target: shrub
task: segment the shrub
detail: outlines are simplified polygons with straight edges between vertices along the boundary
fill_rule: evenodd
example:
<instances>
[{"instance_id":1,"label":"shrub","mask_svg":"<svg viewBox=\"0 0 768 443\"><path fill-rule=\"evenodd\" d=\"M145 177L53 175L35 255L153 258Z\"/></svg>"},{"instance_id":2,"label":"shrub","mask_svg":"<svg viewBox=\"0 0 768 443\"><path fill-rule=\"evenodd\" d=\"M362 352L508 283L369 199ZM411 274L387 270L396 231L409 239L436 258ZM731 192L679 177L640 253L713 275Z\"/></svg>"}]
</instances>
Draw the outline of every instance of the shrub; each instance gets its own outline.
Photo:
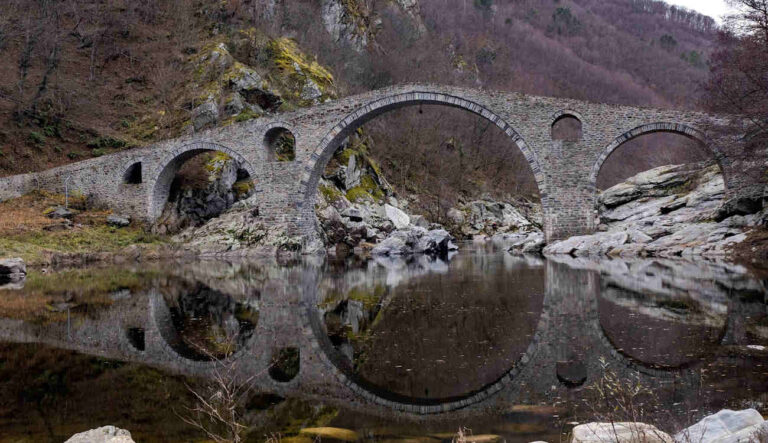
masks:
<instances>
[{"instance_id":1,"label":"shrub","mask_svg":"<svg viewBox=\"0 0 768 443\"><path fill-rule=\"evenodd\" d=\"M45 143L46 139L45 135L42 134L38 132L33 131L28 134L28 139L32 144L37 145L41 145Z\"/></svg>"},{"instance_id":2,"label":"shrub","mask_svg":"<svg viewBox=\"0 0 768 443\"><path fill-rule=\"evenodd\" d=\"M118 149L127 146L127 143L123 140L119 139L109 136L97 137L99 138L94 139L87 143L87 146L92 149L107 148L113 148Z\"/></svg>"}]
</instances>

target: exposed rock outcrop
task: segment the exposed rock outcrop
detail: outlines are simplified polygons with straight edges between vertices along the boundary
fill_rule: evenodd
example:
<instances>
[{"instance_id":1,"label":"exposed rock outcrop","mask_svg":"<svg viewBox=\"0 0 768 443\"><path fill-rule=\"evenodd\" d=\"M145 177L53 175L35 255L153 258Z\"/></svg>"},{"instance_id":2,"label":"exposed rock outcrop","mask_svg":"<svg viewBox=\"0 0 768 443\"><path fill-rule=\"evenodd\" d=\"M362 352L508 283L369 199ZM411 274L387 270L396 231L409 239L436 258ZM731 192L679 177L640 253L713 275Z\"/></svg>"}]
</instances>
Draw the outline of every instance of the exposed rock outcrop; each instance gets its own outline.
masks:
<instances>
[{"instance_id":1,"label":"exposed rock outcrop","mask_svg":"<svg viewBox=\"0 0 768 443\"><path fill-rule=\"evenodd\" d=\"M543 252L548 255L567 254L576 256L597 255L669 257L686 256L725 256L733 246L746 239L746 231L756 226L765 226L768 221L768 208L749 215L733 215L718 222L724 198L723 178L717 165L711 164L685 165L663 166L637 175L603 192L599 198L600 211L599 232L592 235L573 237L547 246Z\"/></svg>"},{"instance_id":2,"label":"exposed rock outcrop","mask_svg":"<svg viewBox=\"0 0 768 443\"><path fill-rule=\"evenodd\" d=\"M472 201L457 208L452 208L447 211L447 225L452 233L459 238L476 240L494 238L498 240L508 238L510 243L517 241L521 235L537 234L542 232L541 205L521 199L510 201L497 201L490 198L485 198L478 200Z\"/></svg>"}]
</instances>

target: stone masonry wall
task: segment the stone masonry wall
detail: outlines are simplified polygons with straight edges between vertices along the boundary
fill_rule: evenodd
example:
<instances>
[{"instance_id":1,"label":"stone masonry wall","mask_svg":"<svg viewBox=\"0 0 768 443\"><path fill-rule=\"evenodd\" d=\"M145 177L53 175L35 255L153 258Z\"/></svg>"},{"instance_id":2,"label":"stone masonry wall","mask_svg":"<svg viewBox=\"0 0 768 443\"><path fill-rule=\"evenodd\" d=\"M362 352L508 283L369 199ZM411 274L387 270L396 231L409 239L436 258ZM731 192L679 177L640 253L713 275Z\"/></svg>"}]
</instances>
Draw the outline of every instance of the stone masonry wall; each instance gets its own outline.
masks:
<instances>
[{"instance_id":1,"label":"stone masonry wall","mask_svg":"<svg viewBox=\"0 0 768 443\"><path fill-rule=\"evenodd\" d=\"M223 151L240 160L253 177L260 204L260 215L265 225L284 224L292 234L313 238L316 230L314 203L318 181L326 163L342 140L361 124L389 110L422 103L440 104L464 109L489 119L506 132L528 160L540 190L545 218L545 231L548 241L591 232L594 228L596 193L595 182L601 166L613 150L629 139L651 132L675 132L700 140L709 148L724 170L727 192L732 195L757 183L743 172L743 162L729 157L705 133L710 124L725 122L722 118L696 112L651 109L590 103L575 100L532 96L506 92L419 84L395 86L341 99L313 107L215 129L137 149L88 160L38 173L0 178L0 200L16 197L37 188L63 193L67 177L70 190L90 197L96 203L151 223L165 204L169 180L182 159L207 149ZM288 129L296 137L296 159L292 162L274 162L265 141L265 133L276 126ZM552 141L551 126L562 115L574 116L582 122L583 138L575 142ZM128 168L138 162L142 163L143 184L126 184L123 179Z\"/></svg>"}]
</instances>

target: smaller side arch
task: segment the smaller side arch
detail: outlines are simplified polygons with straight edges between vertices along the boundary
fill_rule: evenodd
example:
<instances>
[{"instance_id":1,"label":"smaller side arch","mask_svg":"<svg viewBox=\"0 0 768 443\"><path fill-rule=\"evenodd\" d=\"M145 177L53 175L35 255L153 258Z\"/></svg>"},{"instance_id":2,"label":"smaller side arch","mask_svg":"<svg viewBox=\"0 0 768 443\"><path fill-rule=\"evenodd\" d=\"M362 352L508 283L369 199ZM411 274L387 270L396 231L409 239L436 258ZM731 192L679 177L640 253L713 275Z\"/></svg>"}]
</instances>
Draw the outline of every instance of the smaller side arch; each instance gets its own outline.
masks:
<instances>
[{"instance_id":1,"label":"smaller side arch","mask_svg":"<svg viewBox=\"0 0 768 443\"><path fill-rule=\"evenodd\" d=\"M143 181L146 181L146 168L148 164L143 156L134 157L133 156L123 161L118 170L119 174L118 180L118 184L124 184L127 176L136 165L141 165L142 173L142 177Z\"/></svg>"},{"instance_id":2,"label":"smaller side arch","mask_svg":"<svg viewBox=\"0 0 768 443\"><path fill-rule=\"evenodd\" d=\"M693 127L682 123L659 122L642 125L624 133L616 138L607 146L601 151L592 168L590 173L589 182L593 189L597 191L597 179L600 171L603 165L608 158L615 150L628 141L643 135L647 134L663 132L679 134L700 142L708 151L712 153L722 172L724 177L724 185L727 191L729 187L724 164L726 157L703 132Z\"/></svg>"},{"instance_id":3,"label":"smaller side arch","mask_svg":"<svg viewBox=\"0 0 768 443\"><path fill-rule=\"evenodd\" d=\"M583 139L585 131L585 121L582 115L575 111L567 109L556 111L552 116L551 125L551 138L554 140L559 140L576 142ZM574 120L578 125L568 129L568 122L565 120ZM577 135L567 136L563 136L563 130L565 134L569 134L569 130L577 132ZM560 123L561 127L557 128ZM565 123L565 127L561 126Z\"/></svg>"},{"instance_id":4,"label":"smaller side arch","mask_svg":"<svg viewBox=\"0 0 768 443\"><path fill-rule=\"evenodd\" d=\"M223 152L236 160L248 173L252 181L256 176L256 171L250 163L242 155L228 147L213 142L197 141L179 147L170 151L155 167L148 175L146 182L148 187L147 202L148 211L147 215L148 221L152 222L159 217L168 198L172 181L179 168L188 160L200 153L210 151Z\"/></svg>"},{"instance_id":5,"label":"smaller side arch","mask_svg":"<svg viewBox=\"0 0 768 443\"><path fill-rule=\"evenodd\" d=\"M296 145L298 145L299 135L298 129L284 121L274 121L261 128L261 142L260 146L264 156L265 161L271 162L275 161L268 142L269 135L276 130L283 129L289 132L294 138ZM299 154L298 146L295 147L295 152L296 160L298 160Z\"/></svg>"},{"instance_id":6,"label":"smaller side arch","mask_svg":"<svg viewBox=\"0 0 768 443\"><path fill-rule=\"evenodd\" d=\"M557 111L553 114L551 119L553 123L561 118L568 116L573 117L581 121L583 125L585 119L581 114L576 111L569 109L565 109Z\"/></svg>"}]
</instances>

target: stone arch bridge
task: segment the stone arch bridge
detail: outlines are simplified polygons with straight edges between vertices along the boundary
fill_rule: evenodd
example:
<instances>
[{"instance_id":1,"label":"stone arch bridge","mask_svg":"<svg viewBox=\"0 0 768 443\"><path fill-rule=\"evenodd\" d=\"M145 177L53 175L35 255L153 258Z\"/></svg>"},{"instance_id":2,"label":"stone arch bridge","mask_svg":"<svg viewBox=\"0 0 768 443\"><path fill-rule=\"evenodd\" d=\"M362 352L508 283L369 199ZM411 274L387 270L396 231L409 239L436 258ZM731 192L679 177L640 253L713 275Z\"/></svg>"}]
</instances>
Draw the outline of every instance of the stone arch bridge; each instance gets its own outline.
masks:
<instances>
[{"instance_id":1,"label":"stone arch bridge","mask_svg":"<svg viewBox=\"0 0 768 443\"><path fill-rule=\"evenodd\" d=\"M708 127L728 123L725 118L694 112L617 106L566 99L522 95L515 93L421 84L390 87L344 98L312 107L210 130L141 148L95 158L37 173L0 178L0 200L16 197L35 189L63 192L65 187L89 197L95 202L147 222L158 217L167 199L173 177L184 161L202 151L222 151L237 159L253 179L263 223L285 225L292 235L300 235L307 239L315 235L316 219L313 208L318 182L325 165L341 142L359 126L382 113L408 105L435 104L463 109L481 116L494 123L510 137L512 149L519 149L528 161L541 194L546 236L549 241L593 232L595 228L596 180L604 161L621 143L644 134L656 132L678 133L701 142L708 148L723 170L728 196L750 184L738 160L726 154L718 141L708 135ZM277 128L288 129L295 137L295 161L276 161L269 145L270 135ZM572 141L552 140L552 125L563 116L577 118L582 126L582 138Z\"/></svg>"}]
</instances>

